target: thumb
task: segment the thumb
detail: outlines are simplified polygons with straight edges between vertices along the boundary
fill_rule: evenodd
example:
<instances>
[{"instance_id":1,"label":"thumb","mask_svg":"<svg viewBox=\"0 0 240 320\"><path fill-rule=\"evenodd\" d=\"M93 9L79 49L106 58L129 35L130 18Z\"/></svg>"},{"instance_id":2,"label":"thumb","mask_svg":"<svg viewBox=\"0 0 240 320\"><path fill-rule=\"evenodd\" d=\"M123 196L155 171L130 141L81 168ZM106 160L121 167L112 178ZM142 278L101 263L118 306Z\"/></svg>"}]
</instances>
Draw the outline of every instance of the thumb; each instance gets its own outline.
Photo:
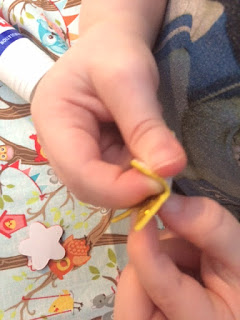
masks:
<instances>
[{"instance_id":1,"label":"thumb","mask_svg":"<svg viewBox=\"0 0 240 320\"><path fill-rule=\"evenodd\" d=\"M111 94L104 94L100 95L104 98L104 103L111 113L120 130L123 137L133 157L142 161L155 172L164 177L169 176L173 176L182 170L186 164L186 156L182 147L173 134L166 125L162 116L162 108L160 103L157 98L158 78L157 68L155 64L150 67L147 65L138 64L134 67L126 68L122 70L118 69L107 84L108 89L106 90L102 84L104 92L111 92Z\"/></svg>"}]
</instances>

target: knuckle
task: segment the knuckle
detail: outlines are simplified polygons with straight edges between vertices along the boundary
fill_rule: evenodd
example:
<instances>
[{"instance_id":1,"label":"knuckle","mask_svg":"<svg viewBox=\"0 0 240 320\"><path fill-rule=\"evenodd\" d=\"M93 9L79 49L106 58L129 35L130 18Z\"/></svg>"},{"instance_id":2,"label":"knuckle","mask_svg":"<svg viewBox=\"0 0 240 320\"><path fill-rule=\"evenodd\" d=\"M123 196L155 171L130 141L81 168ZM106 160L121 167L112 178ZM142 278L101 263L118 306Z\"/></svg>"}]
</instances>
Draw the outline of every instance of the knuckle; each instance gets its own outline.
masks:
<instances>
[{"instance_id":1,"label":"knuckle","mask_svg":"<svg viewBox=\"0 0 240 320\"><path fill-rule=\"evenodd\" d=\"M136 149L135 148L140 141L141 141L144 136L145 139L145 137L156 129L159 128L160 124L160 123L159 119L149 118L147 119L145 119L141 122L136 125L133 129L128 141L129 141L130 150L131 148L134 149Z\"/></svg>"},{"instance_id":2,"label":"knuckle","mask_svg":"<svg viewBox=\"0 0 240 320\"><path fill-rule=\"evenodd\" d=\"M210 232L214 232L217 229L221 227L224 225L226 214L226 210L215 201L211 199L205 198L206 203L205 212L209 224Z\"/></svg>"},{"instance_id":3,"label":"knuckle","mask_svg":"<svg viewBox=\"0 0 240 320\"><path fill-rule=\"evenodd\" d=\"M198 238L198 241L202 242L202 244L207 243L210 235L217 232L217 234L225 223L226 223L227 213L226 209L224 208L215 201L209 198L205 197L191 197L185 199L180 210L182 213L182 219L178 222L178 227L185 236L195 239Z\"/></svg>"},{"instance_id":4,"label":"knuckle","mask_svg":"<svg viewBox=\"0 0 240 320\"><path fill-rule=\"evenodd\" d=\"M201 232L203 245L209 245L209 240L218 235L220 236L224 227L227 222L227 210L216 202L215 200L207 198L202 198L203 203L202 210L198 213L200 213L200 217L199 222L201 225Z\"/></svg>"},{"instance_id":5,"label":"knuckle","mask_svg":"<svg viewBox=\"0 0 240 320\"><path fill-rule=\"evenodd\" d=\"M121 61L116 61L110 65L109 66L108 71L105 75L107 78L107 80L110 84L115 85L124 84L126 85L130 83L135 77L139 77L142 72L143 67L141 65L138 61L130 58L126 59L122 58Z\"/></svg>"}]
</instances>

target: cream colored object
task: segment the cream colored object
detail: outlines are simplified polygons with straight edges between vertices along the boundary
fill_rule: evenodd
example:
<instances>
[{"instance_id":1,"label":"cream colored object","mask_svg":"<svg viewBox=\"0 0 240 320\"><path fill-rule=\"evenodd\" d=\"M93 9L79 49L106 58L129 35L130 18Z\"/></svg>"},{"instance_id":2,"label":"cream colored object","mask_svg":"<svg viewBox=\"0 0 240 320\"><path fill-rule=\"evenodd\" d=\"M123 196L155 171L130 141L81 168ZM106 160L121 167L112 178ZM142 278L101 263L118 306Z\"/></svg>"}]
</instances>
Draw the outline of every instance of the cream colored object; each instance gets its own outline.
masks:
<instances>
[{"instance_id":1,"label":"cream colored object","mask_svg":"<svg viewBox=\"0 0 240 320\"><path fill-rule=\"evenodd\" d=\"M20 253L29 257L29 261L28 265L34 270L40 270L44 268L48 263L50 259L58 260L63 258L65 255L65 249L60 245L59 241L63 233L63 229L58 225L47 228L42 224L38 222L35 222L30 225L29 232L29 238L22 241L21 242L18 249Z\"/></svg>"},{"instance_id":2,"label":"cream colored object","mask_svg":"<svg viewBox=\"0 0 240 320\"><path fill-rule=\"evenodd\" d=\"M51 58L28 39L24 37L18 38L19 32L9 25L0 17L0 80L4 83L26 101L30 102L32 92L39 81L48 70L50 69L54 62Z\"/></svg>"}]
</instances>

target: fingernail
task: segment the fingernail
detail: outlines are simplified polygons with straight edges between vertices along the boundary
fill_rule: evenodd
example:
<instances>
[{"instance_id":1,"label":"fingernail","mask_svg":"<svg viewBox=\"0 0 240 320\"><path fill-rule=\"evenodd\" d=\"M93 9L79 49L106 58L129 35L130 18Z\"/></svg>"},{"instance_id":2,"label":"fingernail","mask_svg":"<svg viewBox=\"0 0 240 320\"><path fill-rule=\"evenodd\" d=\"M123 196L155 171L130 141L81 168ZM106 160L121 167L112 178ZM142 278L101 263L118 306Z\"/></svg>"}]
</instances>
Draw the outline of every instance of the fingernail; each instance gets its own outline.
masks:
<instances>
[{"instance_id":1,"label":"fingernail","mask_svg":"<svg viewBox=\"0 0 240 320\"><path fill-rule=\"evenodd\" d=\"M149 187L152 191L152 194L159 194L163 192L164 190L164 186L160 183L151 178L148 178L148 181Z\"/></svg>"},{"instance_id":2,"label":"fingernail","mask_svg":"<svg viewBox=\"0 0 240 320\"><path fill-rule=\"evenodd\" d=\"M152 166L153 170L161 176L166 177L170 176L174 176L180 172L181 171L182 171L186 164L186 158L184 154L180 152L177 154L170 154L167 158L162 155L154 158L156 159L152 164ZM164 154L164 149L163 152Z\"/></svg>"},{"instance_id":3,"label":"fingernail","mask_svg":"<svg viewBox=\"0 0 240 320\"><path fill-rule=\"evenodd\" d=\"M152 170L159 174L159 175L164 177L169 176L173 176L180 172L186 165L187 161L186 156L182 149L177 141L174 142L176 143L168 142L166 138L166 140L163 145L162 143L161 149L155 150L154 149L152 153L149 157L148 162ZM171 145L171 150L170 148Z\"/></svg>"}]
</instances>

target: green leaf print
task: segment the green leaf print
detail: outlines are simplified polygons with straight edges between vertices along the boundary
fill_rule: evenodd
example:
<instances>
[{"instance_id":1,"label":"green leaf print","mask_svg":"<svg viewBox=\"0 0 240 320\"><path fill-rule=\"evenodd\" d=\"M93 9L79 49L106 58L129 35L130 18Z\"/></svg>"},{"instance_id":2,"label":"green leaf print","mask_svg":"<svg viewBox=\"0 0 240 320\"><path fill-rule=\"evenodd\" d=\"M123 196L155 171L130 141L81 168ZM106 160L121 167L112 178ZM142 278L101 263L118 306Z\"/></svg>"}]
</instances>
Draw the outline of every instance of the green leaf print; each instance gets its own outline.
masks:
<instances>
[{"instance_id":1,"label":"green leaf print","mask_svg":"<svg viewBox=\"0 0 240 320\"><path fill-rule=\"evenodd\" d=\"M39 200L39 197L35 197L28 199L26 203L28 205L29 205L33 204Z\"/></svg>"},{"instance_id":2,"label":"green leaf print","mask_svg":"<svg viewBox=\"0 0 240 320\"><path fill-rule=\"evenodd\" d=\"M3 209L4 207L4 202L1 196L0 199L0 209Z\"/></svg>"},{"instance_id":3,"label":"green leaf print","mask_svg":"<svg viewBox=\"0 0 240 320\"><path fill-rule=\"evenodd\" d=\"M60 220L61 218L61 212L59 208L55 207L54 207L49 210L53 213L54 213L54 217L53 218L54 222L56 222Z\"/></svg>"},{"instance_id":4,"label":"green leaf print","mask_svg":"<svg viewBox=\"0 0 240 320\"><path fill-rule=\"evenodd\" d=\"M89 269L92 274L98 274L99 276L100 272L99 269L93 266L89 266Z\"/></svg>"},{"instance_id":5,"label":"green leaf print","mask_svg":"<svg viewBox=\"0 0 240 320\"><path fill-rule=\"evenodd\" d=\"M55 222L59 221L61 217L61 213L60 210L59 210L55 212L53 220L55 221L53 222Z\"/></svg>"},{"instance_id":6,"label":"green leaf print","mask_svg":"<svg viewBox=\"0 0 240 320\"><path fill-rule=\"evenodd\" d=\"M29 284L25 289L25 291L31 291L33 287L33 284Z\"/></svg>"},{"instance_id":7,"label":"green leaf print","mask_svg":"<svg viewBox=\"0 0 240 320\"><path fill-rule=\"evenodd\" d=\"M0 320L3 320L4 318L4 311L2 310L0 310Z\"/></svg>"},{"instance_id":8,"label":"green leaf print","mask_svg":"<svg viewBox=\"0 0 240 320\"><path fill-rule=\"evenodd\" d=\"M12 312L10 318L11 316L11 319L15 318L16 314L16 311L14 311Z\"/></svg>"},{"instance_id":9,"label":"green leaf print","mask_svg":"<svg viewBox=\"0 0 240 320\"><path fill-rule=\"evenodd\" d=\"M74 225L74 229L78 229L82 228L83 224L83 222L79 222Z\"/></svg>"},{"instance_id":10,"label":"green leaf print","mask_svg":"<svg viewBox=\"0 0 240 320\"><path fill-rule=\"evenodd\" d=\"M115 264L116 264L116 256L113 250L109 248L108 250L108 254L109 260Z\"/></svg>"},{"instance_id":11,"label":"green leaf print","mask_svg":"<svg viewBox=\"0 0 240 320\"><path fill-rule=\"evenodd\" d=\"M24 280L27 276L26 272L23 271L23 273L22 271L20 276L16 275L14 275L12 276L13 280L18 282Z\"/></svg>"},{"instance_id":12,"label":"green leaf print","mask_svg":"<svg viewBox=\"0 0 240 320\"><path fill-rule=\"evenodd\" d=\"M97 275L93 277L92 280L96 280L100 278L100 275Z\"/></svg>"},{"instance_id":13,"label":"green leaf print","mask_svg":"<svg viewBox=\"0 0 240 320\"><path fill-rule=\"evenodd\" d=\"M79 206L86 206L86 203L82 202L83 201L79 201L77 202L81 205Z\"/></svg>"},{"instance_id":14,"label":"green leaf print","mask_svg":"<svg viewBox=\"0 0 240 320\"><path fill-rule=\"evenodd\" d=\"M31 14L28 12L26 12L26 17L30 19L34 19L35 17Z\"/></svg>"},{"instance_id":15,"label":"green leaf print","mask_svg":"<svg viewBox=\"0 0 240 320\"><path fill-rule=\"evenodd\" d=\"M88 213L86 212L82 212L81 215L82 216L84 217L88 215Z\"/></svg>"},{"instance_id":16,"label":"green leaf print","mask_svg":"<svg viewBox=\"0 0 240 320\"><path fill-rule=\"evenodd\" d=\"M15 187L16 186L12 184L9 184L5 186L10 189Z\"/></svg>"},{"instance_id":17,"label":"green leaf print","mask_svg":"<svg viewBox=\"0 0 240 320\"><path fill-rule=\"evenodd\" d=\"M56 24L59 26L61 26L60 20L59 22L56 18L55 20Z\"/></svg>"},{"instance_id":18,"label":"green leaf print","mask_svg":"<svg viewBox=\"0 0 240 320\"><path fill-rule=\"evenodd\" d=\"M51 224L49 222L45 221L43 223L47 228L51 226Z\"/></svg>"},{"instance_id":19,"label":"green leaf print","mask_svg":"<svg viewBox=\"0 0 240 320\"><path fill-rule=\"evenodd\" d=\"M24 25L24 21L22 17L20 17L20 22L23 26Z\"/></svg>"},{"instance_id":20,"label":"green leaf print","mask_svg":"<svg viewBox=\"0 0 240 320\"><path fill-rule=\"evenodd\" d=\"M114 268L115 267L115 263L114 265L111 261L110 263L107 263L107 266L110 268Z\"/></svg>"},{"instance_id":21,"label":"green leaf print","mask_svg":"<svg viewBox=\"0 0 240 320\"><path fill-rule=\"evenodd\" d=\"M17 281L18 282L23 280L25 278L21 276L12 276L13 280Z\"/></svg>"},{"instance_id":22,"label":"green leaf print","mask_svg":"<svg viewBox=\"0 0 240 320\"><path fill-rule=\"evenodd\" d=\"M4 201L9 202L13 202L13 199L8 195L3 195L3 197Z\"/></svg>"}]
</instances>

